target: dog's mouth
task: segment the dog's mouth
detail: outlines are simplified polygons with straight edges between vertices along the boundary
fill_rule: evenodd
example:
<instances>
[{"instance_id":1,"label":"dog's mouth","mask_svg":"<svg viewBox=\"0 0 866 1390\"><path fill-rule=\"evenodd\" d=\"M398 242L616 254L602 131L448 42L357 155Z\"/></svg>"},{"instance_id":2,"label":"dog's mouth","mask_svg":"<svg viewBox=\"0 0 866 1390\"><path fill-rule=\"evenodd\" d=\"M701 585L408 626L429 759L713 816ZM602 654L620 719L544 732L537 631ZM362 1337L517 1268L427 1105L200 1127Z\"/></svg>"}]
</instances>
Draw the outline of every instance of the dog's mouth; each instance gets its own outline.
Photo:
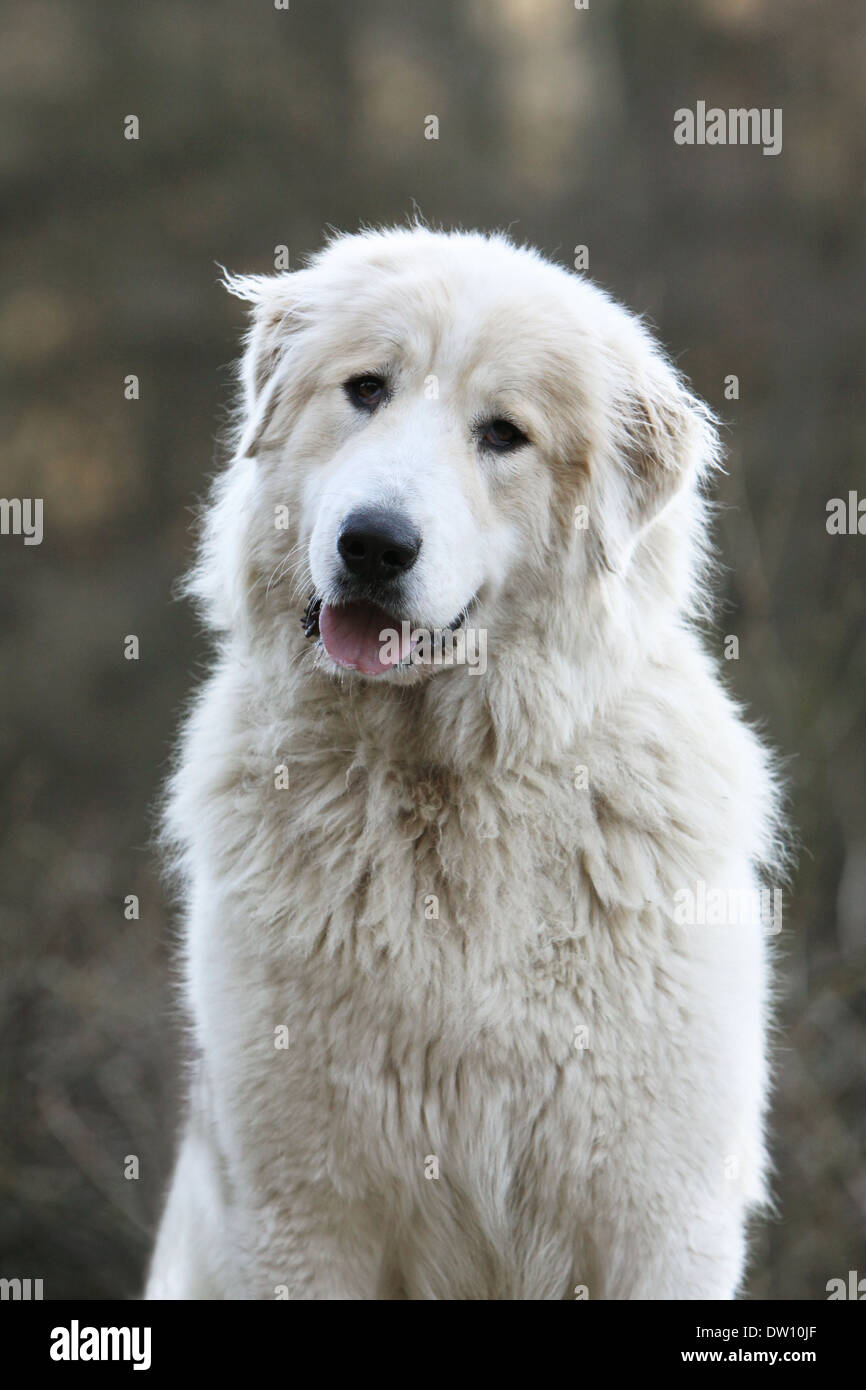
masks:
<instances>
[{"instance_id":1,"label":"dog's mouth","mask_svg":"<svg viewBox=\"0 0 866 1390\"><path fill-rule=\"evenodd\" d=\"M339 666L370 676L378 676L410 662L414 645L411 623L366 599L355 600L339 605L333 605L312 594L301 621L307 639L319 639L328 656ZM448 631L454 631L465 621L465 608L448 626Z\"/></svg>"}]
</instances>

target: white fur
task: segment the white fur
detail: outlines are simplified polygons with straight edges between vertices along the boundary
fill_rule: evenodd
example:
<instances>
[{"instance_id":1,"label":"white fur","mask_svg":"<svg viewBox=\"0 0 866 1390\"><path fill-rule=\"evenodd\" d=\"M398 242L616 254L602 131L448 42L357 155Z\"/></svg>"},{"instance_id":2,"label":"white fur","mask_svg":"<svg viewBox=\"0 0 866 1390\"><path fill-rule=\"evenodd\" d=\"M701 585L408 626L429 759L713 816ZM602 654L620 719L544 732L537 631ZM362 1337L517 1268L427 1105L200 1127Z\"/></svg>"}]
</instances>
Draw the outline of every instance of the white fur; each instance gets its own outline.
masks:
<instances>
[{"instance_id":1,"label":"white fur","mask_svg":"<svg viewBox=\"0 0 866 1390\"><path fill-rule=\"evenodd\" d=\"M185 994L198 1052L190 1117L151 1269L148 1297L542 1299L589 1298L731 1298L743 1276L747 1214L765 1198L767 935L759 926L677 926L675 894L696 884L741 891L778 872L775 793L768 757L726 693L693 625L702 608L706 516L699 486L717 461L715 426L641 324L594 286L502 238L412 228L337 238L301 272L228 281L253 306L236 453L215 490L192 588L218 637L218 660L191 713L170 791L167 825L186 899ZM414 622L445 626L469 603L472 624L488 632L488 671L404 667L374 679L341 670L302 633L299 617L312 590L327 596L336 581L336 531L351 505L374 500L406 508L425 537L408 593ZM512 412L532 442L496 458L479 449L473 421ZM392 374L393 398L368 418L348 403L341 383L374 368ZM280 505L289 507L289 531L273 524ZM588 530L574 525L578 505L588 507ZM274 786L278 767L288 768L289 790Z\"/></svg>"}]
</instances>

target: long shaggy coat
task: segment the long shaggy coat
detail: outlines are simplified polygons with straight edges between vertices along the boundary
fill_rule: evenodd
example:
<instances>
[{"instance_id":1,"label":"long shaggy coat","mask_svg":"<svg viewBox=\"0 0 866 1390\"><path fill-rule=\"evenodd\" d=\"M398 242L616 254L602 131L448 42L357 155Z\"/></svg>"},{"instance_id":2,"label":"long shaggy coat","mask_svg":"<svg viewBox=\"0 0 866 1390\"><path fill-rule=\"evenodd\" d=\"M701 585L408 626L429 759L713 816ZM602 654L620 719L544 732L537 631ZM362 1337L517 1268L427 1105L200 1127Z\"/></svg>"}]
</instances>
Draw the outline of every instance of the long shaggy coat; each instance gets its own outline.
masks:
<instances>
[{"instance_id":1,"label":"long shaggy coat","mask_svg":"<svg viewBox=\"0 0 866 1390\"><path fill-rule=\"evenodd\" d=\"M710 1299L734 1297L743 1277L748 1214L765 1199L764 1115L767 1098L768 922L732 908L779 878L776 795L768 755L725 691L698 631L707 569L705 481L718 460L715 425L641 323L593 285L503 238L412 229L339 237L298 273L228 280L252 308L234 456L214 489L191 587L216 637L217 658L187 723L168 799L167 835L184 896L184 1000L196 1042L189 1115L149 1277L148 1297L208 1299ZM424 540L395 615L437 629L459 621L486 635L487 665L399 663L377 677L347 668L300 621L308 604L341 605L338 539L347 509L370 502L407 509ZM375 412L347 401L346 384L366 372L385 384ZM513 421L519 447L489 445L488 419ZM696 901L722 903L716 914L688 912Z\"/></svg>"}]
</instances>

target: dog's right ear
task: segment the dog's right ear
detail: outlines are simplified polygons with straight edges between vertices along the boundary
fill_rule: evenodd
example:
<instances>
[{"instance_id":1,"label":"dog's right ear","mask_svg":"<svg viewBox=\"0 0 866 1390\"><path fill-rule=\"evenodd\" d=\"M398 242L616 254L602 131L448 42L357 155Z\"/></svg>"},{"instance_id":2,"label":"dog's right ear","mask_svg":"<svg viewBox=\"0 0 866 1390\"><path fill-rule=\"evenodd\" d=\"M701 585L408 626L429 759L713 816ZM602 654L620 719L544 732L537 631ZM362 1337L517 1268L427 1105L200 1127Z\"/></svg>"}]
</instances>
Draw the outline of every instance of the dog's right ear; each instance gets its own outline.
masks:
<instances>
[{"instance_id":1,"label":"dog's right ear","mask_svg":"<svg viewBox=\"0 0 866 1390\"><path fill-rule=\"evenodd\" d=\"M297 324L295 313L298 297L298 283L303 271L272 275L234 275L223 269L222 283L230 293L251 306L251 324L245 338L245 350L240 364L239 375L243 392L243 424L237 447L238 456L254 456L261 445L279 397L281 364Z\"/></svg>"}]
</instances>

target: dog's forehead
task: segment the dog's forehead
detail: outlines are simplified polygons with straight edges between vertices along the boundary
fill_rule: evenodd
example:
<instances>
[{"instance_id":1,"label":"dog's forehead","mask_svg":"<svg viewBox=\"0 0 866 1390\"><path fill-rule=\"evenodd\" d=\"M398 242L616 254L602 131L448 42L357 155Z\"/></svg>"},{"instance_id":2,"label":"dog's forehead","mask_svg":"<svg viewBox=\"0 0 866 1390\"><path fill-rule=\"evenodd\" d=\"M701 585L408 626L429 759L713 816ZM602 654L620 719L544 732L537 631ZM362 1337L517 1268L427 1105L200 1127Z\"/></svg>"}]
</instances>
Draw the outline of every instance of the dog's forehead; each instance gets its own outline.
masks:
<instances>
[{"instance_id":1,"label":"dog's forehead","mask_svg":"<svg viewBox=\"0 0 866 1390\"><path fill-rule=\"evenodd\" d=\"M581 336L570 302L571 277L562 269L534 260L516 248L470 244L469 240L430 237L426 243L391 246L386 238L355 249L357 254L321 263L320 274L327 276L329 295L339 308L331 324L336 335L372 364L397 357L447 373L488 390L502 385L503 374L516 384L570 375L574 368L576 337Z\"/></svg>"}]
</instances>

